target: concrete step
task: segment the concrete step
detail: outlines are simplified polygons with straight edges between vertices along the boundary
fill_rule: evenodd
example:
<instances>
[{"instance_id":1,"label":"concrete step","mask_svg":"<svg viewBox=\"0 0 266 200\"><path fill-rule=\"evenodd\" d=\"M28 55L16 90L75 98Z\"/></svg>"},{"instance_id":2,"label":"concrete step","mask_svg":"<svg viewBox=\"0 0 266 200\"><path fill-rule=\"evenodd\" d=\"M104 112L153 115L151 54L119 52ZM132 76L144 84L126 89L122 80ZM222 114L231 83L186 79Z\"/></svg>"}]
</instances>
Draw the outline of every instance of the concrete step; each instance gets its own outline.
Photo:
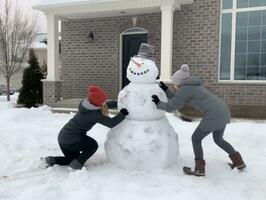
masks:
<instances>
[{"instance_id":1,"label":"concrete step","mask_svg":"<svg viewBox=\"0 0 266 200\"><path fill-rule=\"evenodd\" d=\"M58 108L52 107L51 110L53 113L77 113L78 111L78 109L76 108L61 108L63 107ZM116 109L109 109L110 114L114 114L112 115L118 114L119 111Z\"/></svg>"},{"instance_id":2,"label":"concrete step","mask_svg":"<svg viewBox=\"0 0 266 200\"><path fill-rule=\"evenodd\" d=\"M54 104L54 105L51 109L52 112L57 113L72 113L70 112L76 113L78 110L78 106L79 104L82 100L82 98L74 98L70 99L65 99L61 101ZM119 111L118 112L117 108L110 108L109 110L111 114L117 114ZM115 100L109 100L107 101L112 104L109 105L112 105L112 107Z\"/></svg>"}]
</instances>

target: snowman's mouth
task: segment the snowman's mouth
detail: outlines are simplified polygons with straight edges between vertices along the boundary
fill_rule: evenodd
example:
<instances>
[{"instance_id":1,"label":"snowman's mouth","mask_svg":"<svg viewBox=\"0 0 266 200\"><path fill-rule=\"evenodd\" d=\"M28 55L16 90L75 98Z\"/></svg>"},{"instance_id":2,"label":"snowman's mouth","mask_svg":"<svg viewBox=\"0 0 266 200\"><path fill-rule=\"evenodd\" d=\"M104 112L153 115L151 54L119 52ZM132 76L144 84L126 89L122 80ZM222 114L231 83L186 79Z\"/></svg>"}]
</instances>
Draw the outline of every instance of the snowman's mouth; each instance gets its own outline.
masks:
<instances>
[{"instance_id":1,"label":"snowman's mouth","mask_svg":"<svg viewBox=\"0 0 266 200\"><path fill-rule=\"evenodd\" d=\"M138 75L143 75L147 74L150 70L148 69L142 72L134 72L131 68L129 69L132 74L136 75L140 76Z\"/></svg>"}]
</instances>

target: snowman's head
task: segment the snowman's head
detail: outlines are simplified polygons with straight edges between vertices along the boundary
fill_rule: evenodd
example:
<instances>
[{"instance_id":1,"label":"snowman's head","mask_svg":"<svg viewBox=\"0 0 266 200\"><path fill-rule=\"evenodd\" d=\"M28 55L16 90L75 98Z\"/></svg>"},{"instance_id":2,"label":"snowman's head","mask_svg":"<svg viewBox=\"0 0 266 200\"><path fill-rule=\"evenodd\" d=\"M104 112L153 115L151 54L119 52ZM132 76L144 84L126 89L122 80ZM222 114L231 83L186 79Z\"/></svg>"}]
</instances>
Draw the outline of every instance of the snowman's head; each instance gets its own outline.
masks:
<instances>
[{"instance_id":1,"label":"snowman's head","mask_svg":"<svg viewBox=\"0 0 266 200\"><path fill-rule=\"evenodd\" d=\"M155 82L155 81L158 76L158 69L154 61L153 60L135 56L136 57L131 58L127 70L127 77L131 82L136 83L151 83Z\"/></svg>"}]
</instances>

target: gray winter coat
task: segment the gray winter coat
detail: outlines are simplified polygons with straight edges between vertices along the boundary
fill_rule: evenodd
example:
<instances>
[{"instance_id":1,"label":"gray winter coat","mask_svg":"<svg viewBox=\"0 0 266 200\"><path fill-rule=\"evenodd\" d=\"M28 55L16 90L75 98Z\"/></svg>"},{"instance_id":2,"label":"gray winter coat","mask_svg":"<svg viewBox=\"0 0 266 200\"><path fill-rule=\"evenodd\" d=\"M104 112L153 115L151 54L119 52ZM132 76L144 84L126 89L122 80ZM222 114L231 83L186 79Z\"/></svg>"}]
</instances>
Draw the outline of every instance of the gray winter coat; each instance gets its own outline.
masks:
<instances>
[{"instance_id":1,"label":"gray winter coat","mask_svg":"<svg viewBox=\"0 0 266 200\"><path fill-rule=\"evenodd\" d=\"M87 134L87 131L91 129L96 123L99 123L110 128L114 127L120 123L125 119L125 116L121 113L117 114L115 117L111 118L102 114L99 108L94 106L87 101L88 100L83 100L79 105L78 110L79 110L77 114L62 128L58 136L58 142L61 144L73 144L81 141L83 137Z\"/></svg>"},{"instance_id":2,"label":"gray winter coat","mask_svg":"<svg viewBox=\"0 0 266 200\"><path fill-rule=\"evenodd\" d=\"M159 102L158 109L164 110L168 112L171 112L182 107L185 102L190 105L199 111L203 114L203 118L199 126L203 131L213 131L221 129L225 127L230 121L231 115L230 110L226 104L220 99L205 88L201 79L197 77L192 76L185 80L181 85L176 93L168 89L166 93L169 100L168 103Z\"/></svg>"}]
</instances>

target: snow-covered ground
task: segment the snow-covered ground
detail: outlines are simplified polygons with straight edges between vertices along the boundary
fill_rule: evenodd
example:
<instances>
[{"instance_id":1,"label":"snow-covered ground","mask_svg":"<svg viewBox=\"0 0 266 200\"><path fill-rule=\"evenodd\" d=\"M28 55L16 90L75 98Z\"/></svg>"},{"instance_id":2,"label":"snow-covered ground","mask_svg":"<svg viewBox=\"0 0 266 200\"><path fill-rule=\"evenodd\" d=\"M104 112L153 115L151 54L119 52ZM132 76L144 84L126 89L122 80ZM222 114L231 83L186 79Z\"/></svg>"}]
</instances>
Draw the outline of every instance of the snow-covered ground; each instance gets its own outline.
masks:
<instances>
[{"instance_id":1,"label":"snow-covered ground","mask_svg":"<svg viewBox=\"0 0 266 200\"><path fill-rule=\"evenodd\" d=\"M40 108L26 109L14 109L16 96L12 97L13 103L6 103L4 97L0 95L0 199L39 200L49 200L53 199L60 200L82 199L105 200L218 200L266 200L266 121L259 121L235 120L226 129L225 138L229 141L240 151L248 166L244 172L232 171L226 164L229 160L226 154L213 143L211 135L203 141L205 153L207 176L203 178L192 177L184 175L182 171L182 165L193 166L193 155L190 137L198 122L189 123L183 122L171 115L167 115L172 125L179 135L180 153L177 164L168 170L144 171L128 171L120 169L107 161L103 146L108 129L98 124L89 134L99 142L99 148L97 152L86 164L88 170L72 172L66 167L56 167L41 170L39 157L50 155L60 155L61 153L57 144L57 134L61 128L74 114L54 114L45 106Z\"/></svg>"}]
</instances>

